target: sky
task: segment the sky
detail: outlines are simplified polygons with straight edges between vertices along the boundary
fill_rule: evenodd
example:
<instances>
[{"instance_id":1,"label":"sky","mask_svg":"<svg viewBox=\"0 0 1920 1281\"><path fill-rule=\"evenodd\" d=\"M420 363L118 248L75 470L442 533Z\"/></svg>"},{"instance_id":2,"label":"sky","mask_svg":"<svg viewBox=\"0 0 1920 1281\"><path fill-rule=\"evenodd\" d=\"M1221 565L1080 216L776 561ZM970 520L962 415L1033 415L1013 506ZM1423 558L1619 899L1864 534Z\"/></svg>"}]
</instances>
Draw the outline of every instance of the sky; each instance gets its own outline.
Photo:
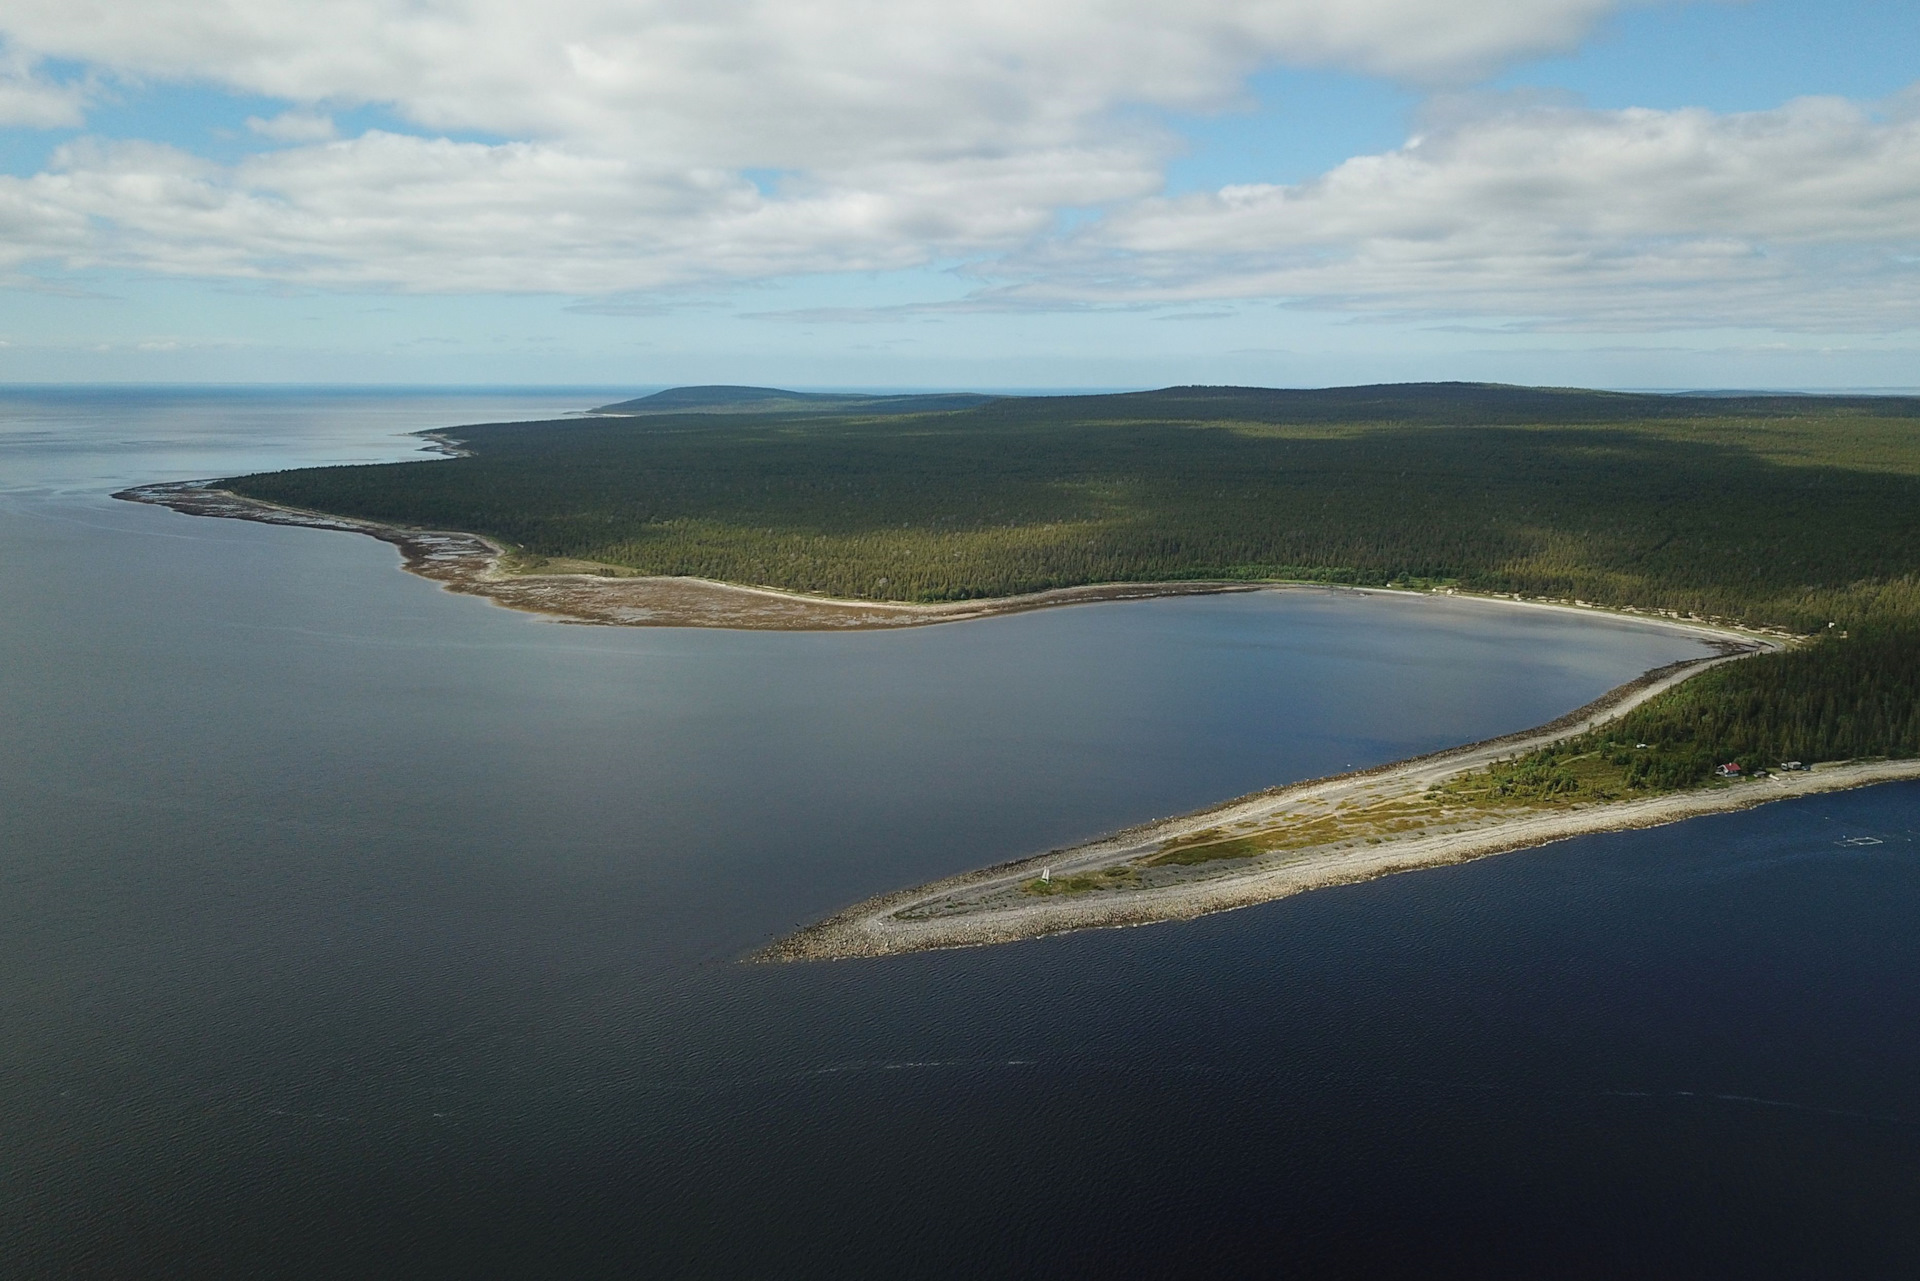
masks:
<instances>
[{"instance_id":1,"label":"sky","mask_svg":"<svg viewBox=\"0 0 1920 1281\"><path fill-rule=\"evenodd\" d=\"M1641 388L1906 388L1920 386L1920 4L1899 0L337 0L10 0L0 11L0 382L228 382L661 385L728 381L800 387L1055 389L1218 383L1294 386L1433 379Z\"/></svg>"}]
</instances>

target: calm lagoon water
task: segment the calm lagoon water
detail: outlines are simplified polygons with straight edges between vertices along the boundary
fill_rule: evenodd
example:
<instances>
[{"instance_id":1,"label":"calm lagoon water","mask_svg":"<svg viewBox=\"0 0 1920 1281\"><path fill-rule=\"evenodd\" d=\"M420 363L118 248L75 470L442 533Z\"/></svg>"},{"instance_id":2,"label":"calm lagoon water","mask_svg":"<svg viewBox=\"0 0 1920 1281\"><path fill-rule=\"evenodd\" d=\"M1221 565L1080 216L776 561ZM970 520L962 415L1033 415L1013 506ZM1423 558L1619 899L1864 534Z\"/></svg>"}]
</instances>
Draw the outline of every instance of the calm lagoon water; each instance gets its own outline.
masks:
<instances>
[{"instance_id":1,"label":"calm lagoon water","mask_svg":"<svg viewBox=\"0 0 1920 1281\"><path fill-rule=\"evenodd\" d=\"M598 393L14 390L0 393L0 1264L5 1276L895 1276L1060 1275L1913 1276L1920 1251L1920 787L1900 785L1602 838L1310 895L1197 922L870 962L765 969L736 963L754 945L860 897L1254 789L1538 723L1696 645L1667 631L1518 609L1313 592L1094 606L890 635L826 636L594 629L522 617L401 574L393 550L364 538L190 518L105 497L127 483L407 455L406 430L577 409Z\"/></svg>"}]
</instances>

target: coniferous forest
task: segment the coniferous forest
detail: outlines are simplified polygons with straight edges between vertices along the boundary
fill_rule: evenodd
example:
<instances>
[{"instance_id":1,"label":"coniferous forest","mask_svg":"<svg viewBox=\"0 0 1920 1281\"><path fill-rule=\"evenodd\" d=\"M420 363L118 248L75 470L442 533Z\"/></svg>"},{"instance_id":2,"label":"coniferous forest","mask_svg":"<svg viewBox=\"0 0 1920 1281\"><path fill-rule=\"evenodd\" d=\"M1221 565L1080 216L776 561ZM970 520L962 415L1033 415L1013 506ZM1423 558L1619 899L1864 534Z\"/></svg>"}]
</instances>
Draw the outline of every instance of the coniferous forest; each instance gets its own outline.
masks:
<instances>
[{"instance_id":1,"label":"coniferous forest","mask_svg":"<svg viewBox=\"0 0 1920 1281\"><path fill-rule=\"evenodd\" d=\"M476 531L513 547L518 566L694 576L841 596L930 601L996 596L1089 583L1186 579L1299 580L1361 585L1445 586L1720 618L1834 638L1798 652L1731 665L1633 714L1661 720L1635 732L1677 745L1641 784L1676 786L1733 757L1917 754L1914 672L1920 657L1920 400L1895 397L1687 397L1434 384L1307 391L1191 387L1113 396L1006 398L952 411L902 412L676 412L467 427L446 432L471 453L452 459L260 474L227 482L235 492L283 504L407 525Z\"/></svg>"}]
</instances>

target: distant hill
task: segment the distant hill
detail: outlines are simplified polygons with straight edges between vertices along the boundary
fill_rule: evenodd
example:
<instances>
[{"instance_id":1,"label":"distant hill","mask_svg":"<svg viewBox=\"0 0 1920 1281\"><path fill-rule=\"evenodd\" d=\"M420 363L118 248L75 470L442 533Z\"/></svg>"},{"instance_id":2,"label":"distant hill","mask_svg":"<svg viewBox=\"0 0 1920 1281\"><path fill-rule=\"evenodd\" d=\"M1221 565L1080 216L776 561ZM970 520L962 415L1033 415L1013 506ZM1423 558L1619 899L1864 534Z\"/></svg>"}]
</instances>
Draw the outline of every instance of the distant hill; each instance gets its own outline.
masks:
<instances>
[{"instance_id":1,"label":"distant hill","mask_svg":"<svg viewBox=\"0 0 1920 1281\"><path fill-rule=\"evenodd\" d=\"M954 393L883 395L848 393L810 393L760 387L713 385L674 388L643 397L598 407L592 413L623 416L699 413L728 414L778 414L895 415L972 409L995 398L984 394Z\"/></svg>"},{"instance_id":2,"label":"distant hill","mask_svg":"<svg viewBox=\"0 0 1920 1281\"><path fill-rule=\"evenodd\" d=\"M1749 415L1760 417L1796 417L1812 412L1849 411L1896 418L1920 417L1920 398L1909 396L1811 396L1793 393L1731 393L1715 395L1636 393L1465 382L1430 382L1299 389L1195 385L1129 393L1076 396L1000 398L981 413L988 416L1087 422L1155 421L1233 421L1284 424L1396 423L1475 426L1625 423Z\"/></svg>"},{"instance_id":3,"label":"distant hill","mask_svg":"<svg viewBox=\"0 0 1920 1281\"><path fill-rule=\"evenodd\" d=\"M1795 393L1632 393L1464 382L1435 382L1296 389L1194 385L1118 394L995 397L976 393L901 394L813 393L744 386L690 386L600 407L592 413L626 417L697 414L869 417L975 410L976 415L995 420L1105 422L1151 420L1199 422L1228 420L1277 424L1392 423L1477 426L1636 422L1744 415L1764 417L1801 416L1817 404L1821 411L1841 410L1902 418L1920 417L1920 399L1907 396L1811 396Z\"/></svg>"}]
</instances>

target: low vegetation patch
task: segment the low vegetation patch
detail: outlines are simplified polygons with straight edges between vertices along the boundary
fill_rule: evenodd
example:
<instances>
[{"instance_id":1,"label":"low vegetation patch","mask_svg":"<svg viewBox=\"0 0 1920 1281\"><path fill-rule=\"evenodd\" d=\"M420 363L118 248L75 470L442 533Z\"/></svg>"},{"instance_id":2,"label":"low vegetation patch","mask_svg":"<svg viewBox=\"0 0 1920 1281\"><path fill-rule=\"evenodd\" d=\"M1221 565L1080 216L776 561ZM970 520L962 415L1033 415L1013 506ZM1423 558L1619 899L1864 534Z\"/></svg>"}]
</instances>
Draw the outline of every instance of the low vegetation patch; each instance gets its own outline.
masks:
<instances>
[{"instance_id":1,"label":"low vegetation patch","mask_svg":"<svg viewBox=\"0 0 1920 1281\"><path fill-rule=\"evenodd\" d=\"M1387 801L1300 818L1244 835L1230 835L1219 829L1209 829L1169 842L1162 850L1138 861L1141 867L1189 866L1346 844L1377 843L1457 822L1471 822L1478 816L1468 799L1436 796Z\"/></svg>"},{"instance_id":2,"label":"low vegetation patch","mask_svg":"<svg viewBox=\"0 0 1920 1281\"><path fill-rule=\"evenodd\" d=\"M1138 870L1126 865L1114 865L1085 873L1045 878L1036 877L1022 884L1022 890L1029 895L1044 897L1081 894L1091 892L1138 888L1142 882Z\"/></svg>"}]
</instances>

